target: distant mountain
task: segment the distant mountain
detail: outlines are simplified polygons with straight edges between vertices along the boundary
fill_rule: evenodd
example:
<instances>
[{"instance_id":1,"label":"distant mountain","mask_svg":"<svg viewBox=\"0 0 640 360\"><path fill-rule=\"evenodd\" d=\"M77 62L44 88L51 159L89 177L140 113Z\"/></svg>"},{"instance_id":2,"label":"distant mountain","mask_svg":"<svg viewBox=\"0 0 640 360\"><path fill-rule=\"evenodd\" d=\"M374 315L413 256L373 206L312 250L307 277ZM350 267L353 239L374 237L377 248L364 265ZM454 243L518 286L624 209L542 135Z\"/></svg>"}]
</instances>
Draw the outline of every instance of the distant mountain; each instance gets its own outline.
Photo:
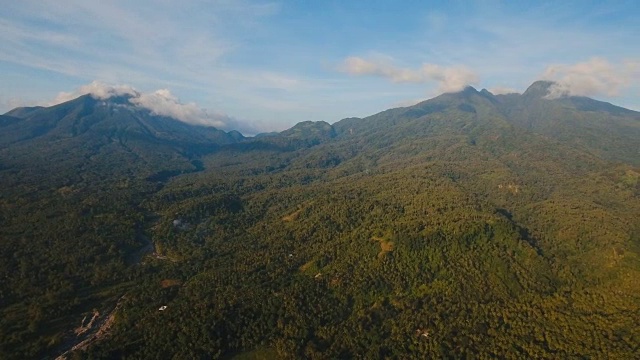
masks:
<instances>
[{"instance_id":1,"label":"distant mountain","mask_svg":"<svg viewBox=\"0 0 640 360\"><path fill-rule=\"evenodd\" d=\"M214 144L221 145L237 142L244 137L236 131L229 133L210 127L190 125L172 118L153 115L150 111L133 105L128 102L126 97L115 97L105 100L94 99L91 95L85 95L76 99L50 107L17 108L4 115L22 119L20 123L8 128L0 136L0 146L43 137L47 141L86 136L93 137L103 137L121 142L135 139L155 143L172 143L186 146L198 144Z\"/></svg>"},{"instance_id":2,"label":"distant mountain","mask_svg":"<svg viewBox=\"0 0 640 360\"><path fill-rule=\"evenodd\" d=\"M130 104L126 96L112 98L105 100L96 99L87 94L76 99L50 107L16 108L0 118L0 155L4 167L21 167L25 164L38 165L42 170L65 163L72 168L84 167L88 159L105 159L94 163L98 168L106 165L113 171L146 173L153 178L154 174L178 173L195 169L192 161L198 156L215 150L222 146L242 141L245 137L237 131L225 132L212 127L192 125L168 117L154 115L148 110Z\"/></svg>"},{"instance_id":3,"label":"distant mountain","mask_svg":"<svg viewBox=\"0 0 640 360\"><path fill-rule=\"evenodd\" d=\"M293 127L280 133L280 135L288 138L305 139L322 141L323 140L327 140L335 137L335 131L331 125L323 121L314 122L310 121L305 121L297 124Z\"/></svg>"},{"instance_id":4,"label":"distant mountain","mask_svg":"<svg viewBox=\"0 0 640 360\"><path fill-rule=\"evenodd\" d=\"M237 147L247 149L254 149L276 148L285 151L293 151L312 147L331 140L336 136L335 129L329 123L322 121L315 122L311 121L306 121L296 124L292 128L279 132L261 133L252 138L247 139Z\"/></svg>"},{"instance_id":5,"label":"distant mountain","mask_svg":"<svg viewBox=\"0 0 640 360\"><path fill-rule=\"evenodd\" d=\"M356 134L375 134L382 130L396 127L392 134L386 134L387 137L396 133L401 136L430 131L435 127L451 127L452 123L469 116L481 122L493 122L489 127L494 129L503 127L509 124L523 130L531 131L582 149L607 160L618 161L640 165L640 113L586 97L567 96L554 99L546 99L553 82L539 81L530 86L523 94L494 95L486 90L478 91L471 86L460 92L445 94L409 107L390 109L363 119L353 118L341 120L333 125L339 137ZM447 122L437 123L436 120L445 118Z\"/></svg>"},{"instance_id":6,"label":"distant mountain","mask_svg":"<svg viewBox=\"0 0 640 360\"><path fill-rule=\"evenodd\" d=\"M45 107L40 106L36 106L34 107L19 107L12 110L6 113L5 115L11 116L19 118L23 118L27 117L32 113L36 111L38 111L44 108Z\"/></svg>"},{"instance_id":7,"label":"distant mountain","mask_svg":"<svg viewBox=\"0 0 640 360\"><path fill-rule=\"evenodd\" d=\"M538 81L530 86L522 95L497 95L498 106L510 122L516 125L559 140L593 153L608 160L627 162L640 165L640 112L633 111L610 104L585 97L567 96L554 99L546 99L548 92L553 83L546 81Z\"/></svg>"},{"instance_id":8,"label":"distant mountain","mask_svg":"<svg viewBox=\"0 0 640 360\"><path fill-rule=\"evenodd\" d=\"M276 136L280 133L278 132L277 132L273 131L275 132L259 133L257 134L253 137L258 138L265 137Z\"/></svg>"},{"instance_id":9,"label":"distant mountain","mask_svg":"<svg viewBox=\"0 0 640 360\"><path fill-rule=\"evenodd\" d=\"M305 121L297 124L293 127L287 130L280 132L278 136L284 138L293 143L304 144L303 146L313 146L333 139L336 135L334 128L329 124L323 121L314 122L310 121Z\"/></svg>"}]
</instances>

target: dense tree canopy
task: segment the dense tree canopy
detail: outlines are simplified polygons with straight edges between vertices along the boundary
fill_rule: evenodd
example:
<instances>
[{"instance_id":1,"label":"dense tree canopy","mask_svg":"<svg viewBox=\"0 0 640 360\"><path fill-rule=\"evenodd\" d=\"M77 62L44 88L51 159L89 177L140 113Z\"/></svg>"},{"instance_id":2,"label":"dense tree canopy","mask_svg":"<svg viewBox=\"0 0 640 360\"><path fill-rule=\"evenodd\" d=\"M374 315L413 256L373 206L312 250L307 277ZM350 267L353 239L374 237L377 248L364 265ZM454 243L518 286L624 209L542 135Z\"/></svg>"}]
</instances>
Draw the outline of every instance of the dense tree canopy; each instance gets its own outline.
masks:
<instances>
[{"instance_id":1,"label":"dense tree canopy","mask_svg":"<svg viewBox=\"0 0 640 360\"><path fill-rule=\"evenodd\" d=\"M535 88L521 96L496 96L472 89L442 96L413 107L394 109L363 119L350 118L334 124L304 122L283 133L249 139L232 139L220 131L190 147L181 136L149 129L147 115L134 113L135 126L124 118L116 121L81 101L82 112L69 103L35 114L53 121L55 115L87 128L67 137L60 122L38 135L0 147L0 357L10 359L54 357L68 350L83 337L72 332L98 311L97 322L113 315L113 324L99 340L66 354L70 357L146 359L175 358L318 358L639 358L640 354L640 172L629 144L639 144L640 114L578 97L551 101L533 97ZM2 122L2 126L18 134L22 122L39 120L33 117ZM98 131L86 124L91 118L103 125ZM609 123L609 132L593 137L606 126L596 120Z\"/></svg>"}]
</instances>

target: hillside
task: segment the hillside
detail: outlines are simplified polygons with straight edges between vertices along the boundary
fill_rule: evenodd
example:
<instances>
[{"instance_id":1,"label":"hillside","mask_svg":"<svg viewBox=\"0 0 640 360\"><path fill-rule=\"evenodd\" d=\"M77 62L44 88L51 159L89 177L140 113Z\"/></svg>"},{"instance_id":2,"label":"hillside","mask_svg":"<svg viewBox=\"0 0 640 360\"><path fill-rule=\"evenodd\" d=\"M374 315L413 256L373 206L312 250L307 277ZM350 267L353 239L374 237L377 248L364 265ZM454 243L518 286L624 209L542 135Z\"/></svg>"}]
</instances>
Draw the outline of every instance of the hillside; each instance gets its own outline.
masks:
<instances>
[{"instance_id":1,"label":"hillside","mask_svg":"<svg viewBox=\"0 0 640 360\"><path fill-rule=\"evenodd\" d=\"M639 153L632 149L640 149L640 113L626 109L607 103L584 97L567 97L551 100L545 98L549 88L553 83L540 81L533 84L520 96L507 95L498 96L499 106L512 123L516 125L556 139L568 145L574 146L593 153L605 159L640 165Z\"/></svg>"},{"instance_id":2,"label":"hillside","mask_svg":"<svg viewBox=\"0 0 640 360\"><path fill-rule=\"evenodd\" d=\"M211 134L167 118L143 117L134 109L116 117L117 105L102 105L87 96L53 108L9 112L0 148L3 190L1 199L2 253L0 312L0 355L7 359L62 354L77 337L69 332L97 307L103 319L115 307L115 325L106 337L76 354L93 358L278 358L436 358L440 357L557 358L589 357L632 358L640 357L640 282L640 170L638 161L640 114L587 98L545 99L548 83L534 83L523 95L496 95L470 88L458 93L445 94L410 107L392 109L364 118L348 118L334 124L305 122L278 134L245 139L212 129ZM153 243L153 253L143 257L146 244ZM44 153L57 163L45 166ZM29 178L44 169L36 184Z\"/></svg>"},{"instance_id":3,"label":"hillside","mask_svg":"<svg viewBox=\"0 0 640 360\"><path fill-rule=\"evenodd\" d=\"M37 358L47 346L55 348L63 339L63 333L75 323L77 314L108 303L123 294L111 294L110 290L130 283L134 269L130 268L138 251L148 245L141 231L145 214L138 206L140 201L160 188L172 176L202 170L200 155L241 139L236 135L211 128L191 126L174 119L156 116L143 109L127 106L125 98L113 98L105 102L87 95L53 107L18 108L3 116L0 129L0 239L0 253L3 260L0 266L1 358ZM26 347L36 352L23 352Z\"/></svg>"}]
</instances>

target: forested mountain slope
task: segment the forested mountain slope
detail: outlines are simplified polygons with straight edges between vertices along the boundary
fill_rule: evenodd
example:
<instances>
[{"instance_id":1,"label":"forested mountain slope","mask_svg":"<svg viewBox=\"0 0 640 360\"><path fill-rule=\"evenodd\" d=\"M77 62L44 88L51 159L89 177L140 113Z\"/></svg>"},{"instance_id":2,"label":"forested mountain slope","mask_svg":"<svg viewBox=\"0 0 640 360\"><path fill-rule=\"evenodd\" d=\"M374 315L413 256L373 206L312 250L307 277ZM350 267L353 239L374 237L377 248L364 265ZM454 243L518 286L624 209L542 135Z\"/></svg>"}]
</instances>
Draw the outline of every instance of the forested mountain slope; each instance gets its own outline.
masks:
<instances>
[{"instance_id":1,"label":"forested mountain slope","mask_svg":"<svg viewBox=\"0 0 640 360\"><path fill-rule=\"evenodd\" d=\"M553 83L540 81L531 85L523 95L501 95L497 96L500 108L510 120L514 124L557 139L571 146L576 146L606 159L640 165L640 113L585 97L563 97L551 100L545 97Z\"/></svg>"},{"instance_id":2,"label":"forested mountain slope","mask_svg":"<svg viewBox=\"0 0 640 360\"><path fill-rule=\"evenodd\" d=\"M192 126L173 119L153 115L145 110L126 105L126 98L115 97L105 101L86 96L52 107L18 108L3 116L0 125L0 260L1 357L35 357L44 348L57 346L75 315L101 303L112 295L104 290L127 282L131 277L131 262L138 250L146 245L142 232L144 213L136 207L142 199L161 188L163 183L172 176L203 169L198 156L238 140L232 135L216 129ZM20 353L26 348L34 349L35 353Z\"/></svg>"},{"instance_id":3,"label":"forested mountain slope","mask_svg":"<svg viewBox=\"0 0 640 360\"><path fill-rule=\"evenodd\" d=\"M66 184L71 190L52 190L42 197L35 213L43 219L62 213L76 221L26 234L19 223L36 223L21 196L3 190L3 259L13 259L3 270L2 324L2 353L7 358L63 352L74 335L59 335L70 326L77 326L92 307L110 309L123 294L110 334L77 354L94 358L435 358L440 357L561 358L584 357L634 358L640 356L640 220L640 170L636 161L638 113L583 98L545 99L545 83L535 83L525 94L500 96L470 88L458 93L446 94L411 107L388 110L366 118L349 118L333 124L304 122L285 132L220 145L188 156L185 161L197 161L199 171L174 175L160 184L146 172L132 172L126 183L104 184L100 202L87 185ZM66 244L83 244L86 254L67 253L61 269L24 259L45 249L57 257ZM130 258L148 239L156 251L138 264ZM10 162L2 177L20 185L22 173L13 171ZM39 293L44 275L51 279L46 293ZM106 181L115 175L100 168L95 169ZM97 231L102 234L99 241L89 239ZM22 274L6 276L17 266ZM95 267L92 278L81 275ZM68 306L51 310L65 300ZM160 140L154 149L166 149Z\"/></svg>"}]
</instances>

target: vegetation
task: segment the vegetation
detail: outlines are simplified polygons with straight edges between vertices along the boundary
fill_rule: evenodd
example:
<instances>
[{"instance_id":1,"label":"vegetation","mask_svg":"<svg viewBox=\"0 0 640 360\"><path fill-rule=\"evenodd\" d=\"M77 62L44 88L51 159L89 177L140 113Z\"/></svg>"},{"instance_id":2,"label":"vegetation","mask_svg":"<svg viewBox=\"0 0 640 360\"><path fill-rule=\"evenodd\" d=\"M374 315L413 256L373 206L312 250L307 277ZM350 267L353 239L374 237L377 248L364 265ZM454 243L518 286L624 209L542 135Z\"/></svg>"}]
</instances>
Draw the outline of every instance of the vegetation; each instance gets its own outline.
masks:
<instances>
[{"instance_id":1,"label":"vegetation","mask_svg":"<svg viewBox=\"0 0 640 360\"><path fill-rule=\"evenodd\" d=\"M94 359L223 358L318 358L640 358L640 188L638 164L630 160L637 149L591 137L594 127L574 125L574 131L551 137L549 127L561 124L566 112L575 118L601 118L612 123L606 136L617 136L616 131L631 133L640 123L640 115L590 100L590 109L566 107L572 99L533 99L539 83L527 95L495 96L469 89L406 108L392 109L365 119L346 119L335 124L302 123L282 134L245 139L217 134L218 143L197 142L191 147L179 133L169 138L154 130L134 138L125 126L118 142L104 135L104 128L72 136L64 147L53 140L62 120L44 134L8 144L0 149L1 192L0 205L0 358L55 357L75 345L73 331L94 308L105 316L115 307L115 323L106 336L69 356ZM5 122L12 132L49 108L8 113L22 120ZM108 129L131 123L101 115L101 124ZM556 118L550 109L564 105L563 118ZM531 115L524 125L523 114L544 114L544 121ZM640 137L627 136L625 141L640 143Z\"/></svg>"}]
</instances>

